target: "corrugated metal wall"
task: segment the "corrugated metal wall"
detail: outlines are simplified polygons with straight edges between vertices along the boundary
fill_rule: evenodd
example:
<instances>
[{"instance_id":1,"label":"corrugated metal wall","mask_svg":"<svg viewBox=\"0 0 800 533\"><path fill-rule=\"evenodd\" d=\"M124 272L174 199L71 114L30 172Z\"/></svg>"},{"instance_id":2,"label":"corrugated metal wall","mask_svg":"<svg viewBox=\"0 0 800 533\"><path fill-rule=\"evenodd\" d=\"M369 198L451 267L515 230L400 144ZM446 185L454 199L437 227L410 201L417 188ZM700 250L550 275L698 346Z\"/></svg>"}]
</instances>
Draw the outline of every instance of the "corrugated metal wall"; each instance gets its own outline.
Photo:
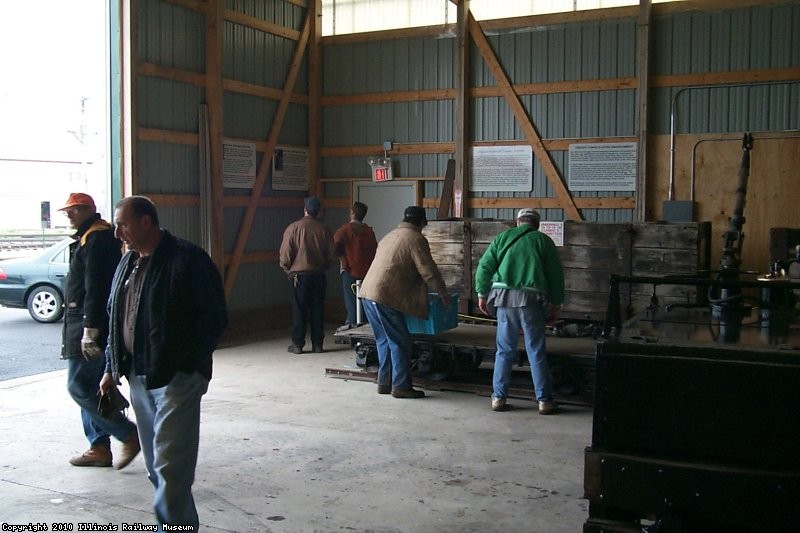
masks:
<instances>
[{"instance_id":1,"label":"corrugated metal wall","mask_svg":"<svg viewBox=\"0 0 800 533\"><path fill-rule=\"evenodd\" d=\"M651 76L794 67L800 64L800 4L796 2L706 12L682 11L656 17L652 23ZM565 82L636 76L636 19L625 18L539 26L495 32L487 36L513 83ZM407 37L331 44L323 48L323 95L328 96L455 88L456 40L449 36ZM443 100L324 106L322 140L323 148L404 143L454 143L454 100ZM800 89L795 82L761 86L685 89L678 100L677 119L679 133L798 129ZM636 133L634 89L522 95L521 100L543 139L635 137ZM205 67L205 25L202 13L158 0L137 1L138 61L203 74ZM224 25L223 76L227 79L282 89L296 41L225 21ZM206 100L202 85L139 74L135 93L137 127L195 134L199 131L198 108ZM137 143L137 192L196 196L199 191L199 156L197 146L143 141ZM224 137L263 142L269 133L277 102L240 93L224 93ZM289 301L284 277L275 265L242 264L230 301L232 309L246 309ZM524 136L503 98L484 96L471 101L471 133L473 141L520 141ZM350 179L370 177L365 156L324 157L321 176L327 180L323 188L326 198L350 199ZM300 30L307 9L284 1L228 0L226 8L295 30ZM246 251L277 250L283 229L302 214L287 208L258 209ZM397 177L425 178L443 177L450 154L395 155ZM201 237L198 207L162 207L161 216L166 228L197 243ZM669 134L671 103L679 87L651 90L648 127L651 134ZM306 105L291 104L278 143L307 145L308 111ZM535 159L532 193L471 193L477 197L554 197L554 192ZM634 217L631 209L582 209L585 221L628 222ZM224 242L227 253L233 248L245 209L225 208ZM476 48L472 48L471 84L476 87L497 85ZM466 217L513 219L513 209L468 209ZM566 151L551 151L552 160L563 177L569 173ZM441 181L422 181L424 198L441 196ZM329 210L328 223L334 228L346 218L345 208ZM631 192L589 192L574 193L574 197L631 196ZM307 93L307 66L303 65L294 92ZM272 191L267 185L264 196L304 196L304 192ZM559 220L564 216L561 209L543 209L544 219ZM248 195L249 190L225 189L226 197ZM337 297L338 284L331 285L329 296Z\"/></svg>"},{"instance_id":2,"label":"corrugated metal wall","mask_svg":"<svg viewBox=\"0 0 800 533\"><path fill-rule=\"evenodd\" d=\"M800 66L800 5L793 3L708 12L688 11L653 18L651 76ZM636 18L545 25L486 35L512 83L566 82L636 76ZM324 94L331 95L452 88L455 74L455 38L418 37L363 43L338 44L325 47ZM692 89L680 97L677 113L680 132L772 131L797 129L800 115L800 85L794 82L763 86ZM454 142L453 100L326 107L324 117L323 146L379 144L390 139L400 142ZM521 100L543 139L636 136L636 90L630 89L520 96ZM526 138L502 97L473 98L471 105L472 138L476 141L506 141ZM443 176L449 155L396 156L396 174L427 177ZM671 99L680 88L655 89L651 91L649 134L669 134ZM369 169L362 157L334 157L323 160L324 177L369 177ZM534 159L533 191L508 193L473 192L475 198L516 197L551 198L555 195L539 163ZM472 48L471 83L473 87L496 86L496 82L476 47ZM633 219L632 209L582 209L586 221L627 222ZM465 214L470 217L510 219L515 215L512 209L471 209ZM567 151L552 151L550 156L563 177L569 174ZM631 196L632 192L587 192L574 192L573 197ZM424 197L438 197L441 192L441 182L424 182ZM561 220L564 216L562 209L542 209L544 219Z\"/></svg>"},{"instance_id":3,"label":"corrugated metal wall","mask_svg":"<svg viewBox=\"0 0 800 533\"><path fill-rule=\"evenodd\" d=\"M297 43L296 41L226 21L224 33L223 78L279 89L283 89ZM290 301L290 294L285 275L276 264L243 263L239 270L234 288L229 299L231 309L247 309L286 304ZM244 94L226 92L224 96L224 137L264 142L268 137L279 102ZM279 249L283 230L292 222L302 216L302 209L272 208L257 210L245 249L246 252ZM301 30L306 13L305 9L287 2L265 2L258 0L229 0L228 7L238 12L291 29ZM308 111L305 105L290 103L277 144L308 145ZM245 210L241 208L226 208L225 213L225 250L231 250L236 240ZM293 93L308 94L307 66L303 64L294 85ZM306 196L304 191L272 191L269 179L262 192L262 196ZM226 196L249 196L250 189L225 189ZM263 156L260 152L257 155L259 165Z\"/></svg>"},{"instance_id":4,"label":"corrugated metal wall","mask_svg":"<svg viewBox=\"0 0 800 533\"><path fill-rule=\"evenodd\" d=\"M796 67L800 64L800 3L757 6L708 13L686 12L654 19L651 74L655 76L675 74L753 70ZM762 85L687 89L681 88L654 89L651 95L649 125L652 134L666 134L670 132L670 117L674 98L675 133L719 133L749 131L780 131L800 129L800 80Z\"/></svg>"},{"instance_id":5,"label":"corrugated metal wall","mask_svg":"<svg viewBox=\"0 0 800 533\"><path fill-rule=\"evenodd\" d=\"M486 36L513 84L577 81L591 79L621 78L635 75L636 24L633 19L598 21L530 28ZM521 95L520 99L543 139L635 136L635 90L618 90L531 95ZM506 102L500 97L474 99L472 105L473 139L477 141L525 140L525 136ZM554 198L555 194L540 164L534 159L533 189L531 193L517 192L501 195L516 198L537 197ZM582 213L587 221L627 222L632 220L632 209L584 209ZM496 82L477 49L472 47L472 85L476 87L495 86ZM475 209L472 216L511 219L516 215L513 209ZM568 175L568 154L564 151L551 151L551 159L563 177ZM588 191L573 193L573 197L630 196L630 192L606 193ZM563 209L541 209L544 220L564 220ZM498 197L497 193L475 192L474 197Z\"/></svg>"},{"instance_id":6,"label":"corrugated metal wall","mask_svg":"<svg viewBox=\"0 0 800 533\"><path fill-rule=\"evenodd\" d=\"M156 1L139 1L138 6L137 61L196 72L203 72L205 60L204 36L205 32L204 18L201 14ZM148 76L138 76L136 82L136 122L138 127L196 133L198 129L198 107L204 100L204 89L195 85ZM199 190L199 153L196 146L150 142L138 142L137 147L137 192L156 194L197 194ZM195 207L175 207L159 206L159 214L162 225L178 235L199 243L200 233L199 209Z\"/></svg>"},{"instance_id":7,"label":"corrugated metal wall","mask_svg":"<svg viewBox=\"0 0 800 533\"><path fill-rule=\"evenodd\" d=\"M138 61L198 73L205 72L205 19L202 13L156 0L141 0L137 3ZM282 90L296 45L296 41L226 21L223 30L223 78ZM199 105L206 103L204 87L188 83L141 75L136 79L136 118L138 127L195 134L199 131ZM201 189L198 146L140 141L137 145L137 193L172 195L197 195ZM261 142L267 140L277 107L276 101L239 93L224 92L224 137ZM229 303L231 310L257 308L289 302L288 284L277 265L242 264ZM258 209L245 251L278 250L284 228L302 215L302 209ZM282 1L266 2L259 0L228 0L226 8L295 30L300 30L306 13L305 8ZM159 206L161 224L175 234L195 242L201 239L199 207ZM306 105L290 104L278 144L307 145L308 112ZM225 208L224 213L224 240L226 253L233 250L244 212L244 208ZM307 94L307 68L303 66L295 84L294 93ZM262 196L305 196L304 192L272 191L267 184ZM245 196L250 194L250 189L225 189L225 196Z\"/></svg>"},{"instance_id":8,"label":"corrugated metal wall","mask_svg":"<svg viewBox=\"0 0 800 533\"><path fill-rule=\"evenodd\" d=\"M361 43L343 46L326 46L323 51L323 90L325 95L345 95L366 93L454 88L454 38L425 37ZM322 141L325 147L361 145L379 145L388 140L397 143L418 143L453 142L454 110L452 100L332 106L324 107ZM444 175L449 157L441 154L395 155L395 177L431 177ZM370 169L364 156L325 158L322 166L324 178L370 178ZM348 186L328 184L325 193L337 197L350 197ZM423 196L438 196L440 186L435 182L425 182Z\"/></svg>"}]
</instances>

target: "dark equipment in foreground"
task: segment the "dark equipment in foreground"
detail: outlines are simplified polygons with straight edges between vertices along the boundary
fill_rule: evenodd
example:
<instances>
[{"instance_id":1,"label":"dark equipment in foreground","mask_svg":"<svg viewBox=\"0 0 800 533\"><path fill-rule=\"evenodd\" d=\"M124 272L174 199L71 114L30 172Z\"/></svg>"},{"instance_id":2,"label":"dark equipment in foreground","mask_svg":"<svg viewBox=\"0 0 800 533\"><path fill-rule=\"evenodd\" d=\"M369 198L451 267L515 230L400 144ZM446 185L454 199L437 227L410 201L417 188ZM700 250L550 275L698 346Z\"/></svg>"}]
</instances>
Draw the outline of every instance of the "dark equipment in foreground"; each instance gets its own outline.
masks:
<instances>
[{"instance_id":1,"label":"dark equipment in foreground","mask_svg":"<svg viewBox=\"0 0 800 533\"><path fill-rule=\"evenodd\" d=\"M592 443L585 453L585 495L590 503L590 515L584 527L585 532L614 531L685 532L704 531L796 531L800 521L800 509L796 504L800 489L800 386L800 328L788 299L786 306L761 302L772 307L755 309L738 328L738 343L724 341L725 324L707 307L660 307L622 324L609 322L609 340L598 343L596 354L596 377ZM613 277L612 294L617 284L634 283L686 284L693 281ZM727 282L736 290L751 288L760 282ZM800 284L784 281L779 288L789 291ZM702 286L710 280L693 280Z\"/></svg>"},{"instance_id":2,"label":"dark equipment in foreground","mask_svg":"<svg viewBox=\"0 0 800 533\"><path fill-rule=\"evenodd\" d=\"M800 284L784 277L767 277L751 280L740 279L743 212L752 137L745 135L736 206L725 240L720 268L716 278L611 276L608 307L602 340L597 344L595 398L591 446L585 450L585 495L591 504L583 532L771 532L800 530L800 408L800 329L793 292ZM632 285L653 285L653 296L648 309L623 323L619 294ZM677 285L697 287L697 303L660 305L657 292Z\"/></svg>"}]
</instances>

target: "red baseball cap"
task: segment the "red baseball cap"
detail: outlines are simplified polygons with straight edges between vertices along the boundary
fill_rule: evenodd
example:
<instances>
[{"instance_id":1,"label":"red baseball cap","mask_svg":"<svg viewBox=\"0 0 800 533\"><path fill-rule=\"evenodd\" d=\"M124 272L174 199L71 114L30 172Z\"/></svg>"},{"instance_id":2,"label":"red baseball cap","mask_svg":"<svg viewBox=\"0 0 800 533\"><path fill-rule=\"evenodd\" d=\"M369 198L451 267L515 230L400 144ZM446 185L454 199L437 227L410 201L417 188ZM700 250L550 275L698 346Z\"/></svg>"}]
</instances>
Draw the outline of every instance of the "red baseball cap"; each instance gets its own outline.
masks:
<instances>
[{"instance_id":1,"label":"red baseball cap","mask_svg":"<svg viewBox=\"0 0 800 533\"><path fill-rule=\"evenodd\" d=\"M75 206L86 206L94 208L96 207L93 199L90 195L83 193L71 193L68 198L67 203L61 208L57 210L63 211L71 208Z\"/></svg>"}]
</instances>

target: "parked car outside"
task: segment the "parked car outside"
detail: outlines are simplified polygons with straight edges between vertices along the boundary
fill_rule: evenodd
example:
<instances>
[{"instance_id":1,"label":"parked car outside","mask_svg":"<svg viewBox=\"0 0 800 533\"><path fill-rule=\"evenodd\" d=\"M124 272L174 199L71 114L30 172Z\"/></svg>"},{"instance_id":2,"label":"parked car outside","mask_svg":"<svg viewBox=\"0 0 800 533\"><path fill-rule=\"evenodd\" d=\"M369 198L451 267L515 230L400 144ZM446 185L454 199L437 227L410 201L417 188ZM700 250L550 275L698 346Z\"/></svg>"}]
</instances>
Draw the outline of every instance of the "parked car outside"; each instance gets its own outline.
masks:
<instances>
[{"instance_id":1,"label":"parked car outside","mask_svg":"<svg viewBox=\"0 0 800 533\"><path fill-rule=\"evenodd\" d=\"M12 308L27 308L32 318L40 323L51 323L62 319L64 311L64 284L69 268L69 246L74 240L68 236L35 256L27 258L9 259L0 261L0 305Z\"/></svg>"}]
</instances>

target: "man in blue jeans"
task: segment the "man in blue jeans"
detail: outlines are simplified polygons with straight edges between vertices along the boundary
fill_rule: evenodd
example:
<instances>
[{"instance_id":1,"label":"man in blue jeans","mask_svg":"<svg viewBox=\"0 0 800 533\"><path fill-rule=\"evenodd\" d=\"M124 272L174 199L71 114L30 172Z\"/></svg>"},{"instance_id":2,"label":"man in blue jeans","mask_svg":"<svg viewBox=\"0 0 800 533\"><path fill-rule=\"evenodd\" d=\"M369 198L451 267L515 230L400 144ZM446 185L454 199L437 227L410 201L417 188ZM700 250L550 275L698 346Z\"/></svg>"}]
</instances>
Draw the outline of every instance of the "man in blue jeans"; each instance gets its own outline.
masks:
<instances>
[{"instance_id":1,"label":"man in blue jeans","mask_svg":"<svg viewBox=\"0 0 800 533\"><path fill-rule=\"evenodd\" d=\"M108 328L107 302L114 272L121 256L121 242L114 237L114 231L110 223L102 219L96 208L93 198L86 193L72 193L60 211L64 212L75 231L70 248L70 264L65 286L65 311L62 344L62 357L68 360L67 386L70 395L80 407L84 433L91 447L82 454L69 459L71 465L85 467L112 467L111 435L123 443L114 466L119 470L128 465L140 451L136 425L121 412L114 413L109 419L98 414L98 385L105 368L104 352Z\"/></svg>"},{"instance_id":2,"label":"man in blue jeans","mask_svg":"<svg viewBox=\"0 0 800 533\"><path fill-rule=\"evenodd\" d=\"M358 304L353 286L364 278L375 256L377 243L373 228L363 222L368 209L367 205L357 201L353 205L350 211L350 221L340 226L334 234L334 241L336 252L340 259L340 269L344 301L347 313L346 323L336 331L345 331L360 324L358 320Z\"/></svg>"},{"instance_id":3,"label":"man in blue jeans","mask_svg":"<svg viewBox=\"0 0 800 533\"><path fill-rule=\"evenodd\" d=\"M495 238L479 261L475 282L479 309L485 314L490 315L489 304L496 308L497 324L496 347L491 404L493 411L506 410L509 382L516 357L520 329L523 333L525 348L529 361L540 415L548 415L557 412L557 406L553 399L552 382L545 347L545 324L556 321L564 296L564 276L558 252L551 238L538 230L540 219L539 213L532 209L521 209L517 214L516 227L505 231Z\"/></svg>"},{"instance_id":4,"label":"man in blue jeans","mask_svg":"<svg viewBox=\"0 0 800 533\"><path fill-rule=\"evenodd\" d=\"M396 398L421 398L425 396L424 391L412 388L411 365L412 341L405 320L407 314L427 319L429 290L439 293L445 308L449 306L450 298L440 272L431 255L428 241L421 233L427 222L426 214L422 207L410 206L405 209L403 221L379 242L375 258L363 281L360 294L363 300L364 311L375 336L379 361L377 394L390 394Z\"/></svg>"},{"instance_id":5,"label":"man in blue jeans","mask_svg":"<svg viewBox=\"0 0 800 533\"><path fill-rule=\"evenodd\" d=\"M144 196L130 196L117 203L115 214L116 236L126 244L128 251L120 262L113 279L109 303L109 336L106 354L106 372L99 385L104 392L124 375L130 384L131 401L137 420L142 451L149 479L155 488L154 509L159 525L181 526L196 533L200 524L192 492L199 447L200 405L212 375L213 353L227 325L226 303L221 277L215 265L203 249L160 228L158 214L152 202Z\"/></svg>"}]
</instances>

